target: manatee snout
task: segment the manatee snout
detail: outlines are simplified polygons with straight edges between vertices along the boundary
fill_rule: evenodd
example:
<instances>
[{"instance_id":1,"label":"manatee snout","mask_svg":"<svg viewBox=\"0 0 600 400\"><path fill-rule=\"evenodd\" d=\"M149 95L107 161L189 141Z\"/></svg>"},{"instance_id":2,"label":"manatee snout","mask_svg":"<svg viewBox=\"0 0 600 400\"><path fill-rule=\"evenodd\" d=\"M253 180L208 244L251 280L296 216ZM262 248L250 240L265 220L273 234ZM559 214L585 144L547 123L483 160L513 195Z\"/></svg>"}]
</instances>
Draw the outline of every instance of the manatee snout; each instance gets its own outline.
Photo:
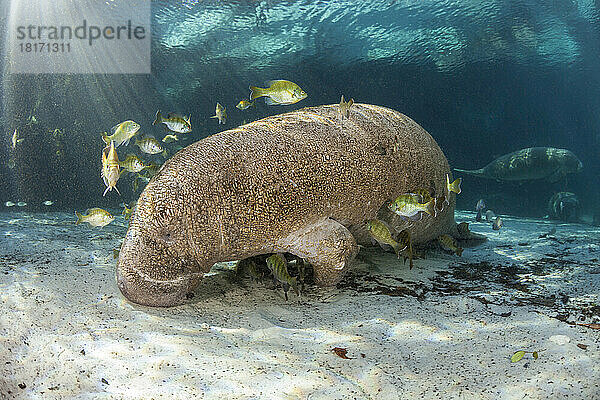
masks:
<instances>
[{"instance_id":1,"label":"manatee snout","mask_svg":"<svg viewBox=\"0 0 600 400\"><path fill-rule=\"evenodd\" d=\"M179 257L170 250L168 246L136 229L130 229L127 235L120 252L117 267L116 277L118 286L123 295L132 302L147 306L166 307L178 305L185 302L187 294L193 291L198 285L202 275L197 268L192 267L183 257Z\"/></svg>"}]
</instances>

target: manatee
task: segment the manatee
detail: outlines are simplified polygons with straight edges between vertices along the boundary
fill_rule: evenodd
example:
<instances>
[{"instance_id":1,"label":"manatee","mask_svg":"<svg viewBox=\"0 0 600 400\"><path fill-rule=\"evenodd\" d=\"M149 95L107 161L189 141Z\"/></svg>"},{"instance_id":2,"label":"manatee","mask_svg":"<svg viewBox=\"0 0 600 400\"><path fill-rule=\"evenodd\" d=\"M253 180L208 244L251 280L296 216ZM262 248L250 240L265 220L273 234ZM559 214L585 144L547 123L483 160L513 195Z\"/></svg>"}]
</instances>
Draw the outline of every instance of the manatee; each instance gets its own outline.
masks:
<instances>
[{"instance_id":1,"label":"manatee","mask_svg":"<svg viewBox=\"0 0 600 400\"><path fill-rule=\"evenodd\" d=\"M579 172L583 166L580 160L569 150L546 147L535 147L523 149L501 156L484 167L476 170L472 170L454 169L455 171L484 178L495 179L501 181L514 181L527 180L546 179L551 182L555 182L563 178L569 173Z\"/></svg>"},{"instance_id":2,"label":"manatee","mask_svg":"<svg viewBox=\"0 0 600 400\"><path fill-rule=\"evenodd\" d=\"M186 296L197 287L203 275L217 262L238 260L269 253L291 253L313 264L315 284L324 286L336 284L358 253L359 244L371 244L364 222L379 216L399 231L409 226L415 243L427 242L445 233L458 236L454 216L455 197L451 196L449 205L434 218L427 216L417 223L406 222L387 210L387 203L402 194L421 187L441 195L450 170L447 159L433 138L417 123L399 112L375 105L354 104L342 125L338 115L338 105L317 106L269 117L207 137L182 149L164 164L142 192L120 251L116 274L118 287L130 301L148 306L173 306L185 302Z\"/></svg>"}]
</instances>

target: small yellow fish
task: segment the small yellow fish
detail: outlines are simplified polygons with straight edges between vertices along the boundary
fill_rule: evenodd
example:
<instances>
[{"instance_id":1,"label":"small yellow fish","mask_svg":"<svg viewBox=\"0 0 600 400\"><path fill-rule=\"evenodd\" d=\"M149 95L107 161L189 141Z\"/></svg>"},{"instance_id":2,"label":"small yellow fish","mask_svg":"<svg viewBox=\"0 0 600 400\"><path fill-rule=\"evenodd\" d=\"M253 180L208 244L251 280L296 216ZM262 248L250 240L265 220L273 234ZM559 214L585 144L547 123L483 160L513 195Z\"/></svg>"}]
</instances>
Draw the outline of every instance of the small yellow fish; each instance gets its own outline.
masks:
<instances>
[{"instance_id":1,"label":"small yellow fish","mask_svg":"<svg viewBox=\"0 0 600 400\"><path fill-rule=\"evenodd\" d=\"M75 214L77 218L76 225L77 225L83 222L86 222L95 227L99 226L103 227L109 224L114 220L114 216L113 216L108 212L100 208L94 208L86 210L86 214L83 215L76 211L75 210Z\"/></svg>"},{"instance_id":2,"label":"small yellow fish","mask_svg":"<svg viewBox=\"0 0 600 400\"><path fill-rule=\"evenodd\" d=\"M287 293L291 286L297 296L299 295L299 291L296 277L291 277L287 269L287 262L282 254L275 254L267 258L266 262L269 269L272 273L276 280L282 284L284 290L286 302L288 298Z\"/></svg>"},{"instance_id":3,"label":"small yellow fish","mask_svg":"<svg viewBox=\"0 0 600 400\"><path fill-rule=\"evenodd\" d=\"M339 105L339 109L342 119L347 118L345 119L349 118L350 107L354 104L354 100L350 99L348 102L344 102L344 97L342 94L341 99Z\"/></svg>"},{"instance_id":4,"label":"small yellow fish","mask_svg":"<svg viewBox=\"0 0 600 400\"><path fill-rule=\"evenodd\" d=\"M120 176L119 167L119 162L115 148L114 141L110 141L110 146L108 146L104 149L102 153L102 168L101 175L105 184L107 187L102 195L105 196L108 191L112 191L113 187L120 196L120 193L116 187L116 184Z\"/></svg>"},{"instance_id":5,"label":"small yellow fish","mask_svg":"<svg viewBox=\"0 0 600 400\"><path fill-rule=\"evenodd\" d=\"M172 134L167 134L162 140L162 142L167 143L171 143L179 140L177 136Z\"/></svg>"},{"instance_id":6,"label":"small yellow fish","mask_svg":"<svg viewBox=\"0 0 600 400\"><path fill-rule=\"evenodd\" d=\"M123 170L128 172L135 173L142 171L146 167L143 162L140 158L133 154L128 154L123 161L119 162L119 166L123 168Z\"/></svg>"},{"instance_id":7,"label":"small yellow fish","mask_svg":"<svg viewBox=\"0 0 600 400\"><path fill-rule=\"evenodd\" d=\"M446 173L446 188L447 192L446 199L446 204L450 204L450 193L453 192L457 194L461 194L461 187L460 187L462 180L462 178L458 178L452 182L450 182L450 175Z\"/></svg>"},{"instance_id":8,"label":"small yellow fish","mask_svg":"<svg viewBox=\"0 0 600 400\"><path fill-rule=\"evenodd\" d=\"M133 203L129 208L127 204L123 204L123 208L122 215L123 216L125 220L129 220L132 215L134 211L135 206Z\"/></svg>"},{"instance_id":9,"label":"small yellow fish","mask_svg":"<svg viewBox=\"0 0 600 400\"><path fill-rule=\"evenodd\" d=\"M216 104L216 108L215 115L209 118L217 118L220 125L221 124L225 124L227 118L226 109L221 104L217 102Z\"/></svg>"},{"instance_id":10,"label":"small yellow fish","mask_svg":"<svg viewBox=\"0 0 600 400\"><path fill-rule=\"evenodd\" d=\"M106 132L102 133L102 139L107 145L114 141L116 148L122 144L128 145L131 138L136 135L140 128L139 124L131 120L127 120L111 128L111 133L110 137Z\"/></svg>"},{"instance_id":11,"label":"small yellow fish","mask_svg":"<svg viewBox=\"0 0 600 400\"><path fill-rule=\"evenodd\" d=\"M463 249L459 247L455 239L449 235L443 234L438 237L438 240L442 247L455 253L456 255L461 256L463 252Z\"/></svg>"},{"instance_id":12,"label":"small yellow fish","mask_svg":"<svg viewBox=\"0 0 600 400\"><path fill-rule=\"evenodd\" d=\"M369 232L374 239L381 245L387 245L392 247L399 259L400 257L400 252L406 249L406 246L402 247L398 242L393 239L391 229L385 222L376 219L367 221L366 225Z\"/></svg>"},{"instance_id":13,"label":"small yellow fish","mask_svg":"<svg viewBox=\"0 0 600 400\"><path fill-rule=\"evenodd\" d=\"M149 154L157 154L162 152L163 156L167 156L165 150L159 142L152 136L146 136L141 139L136 140L135 143L140 149L143 152Z\"/></svg>"},{"instance_id":14,"label":"small yellow fish","mask_svg":"<svg viewBox=\"0 0 600 400\"><path fill-rule=\"evenodd\" d=\"M241 100L235 107L241 110L245 110L252 106L254 106L255 102L256 101L250 101L252 102L245 100Z\"/></svg>"},{"instance_id":15,"label":"small yellow fish","mask_svg":"<svg viewBox=\"0 0 600 400\"><path fill-rule=\"evenodd\" d=\"M433 217L436 217L435 200L431 199L425 203L420 203L421 195L410 193L398 196L393 203L388 206L390 210L401 216L402 218L414 221L419 221L422 217L423 212L428 214Z\"/></svg>"},{"instance_id":16,"label":"small yellow fish","mask_svg":"<svg viewBox=\"0 0 600 400\"><path fill-rule=\"evenodd\" d=\"M189 133L192 129L190 120L191 116L184 117L174 113L169 113L165 119L162 115L159 109L156 114L155 119L152 125L155 125L161 123L165 124L170 131L176 132L182 134Z\"/></svg>"},{"instance_id":17,"label":"small yellow fish","mask_svg":"<svg viewBox=\"0 0 600 400\"><path fill-rule=\"evenodd\" d=\"M268 88L262 88L251 86L250 89L250 100L253 100L259 97L266 96L265 103L269 105L289 105L297 103L307 97L307 93L302 90L297 84L286 80L275 80L267 82Z\"/></svg>"},{"instance_id":18,"label":"small yellow fish","mask_svg":"<svg viewBox=\"0 0 600 400\"><path fill-rule=\"evenodd\" d=\"M18 137L18 132L17 128L15 128L11 141L12 149L15 150L18 143L21 143L24 139L21 138L20 140Z\"/></svg>"}]
</instances>

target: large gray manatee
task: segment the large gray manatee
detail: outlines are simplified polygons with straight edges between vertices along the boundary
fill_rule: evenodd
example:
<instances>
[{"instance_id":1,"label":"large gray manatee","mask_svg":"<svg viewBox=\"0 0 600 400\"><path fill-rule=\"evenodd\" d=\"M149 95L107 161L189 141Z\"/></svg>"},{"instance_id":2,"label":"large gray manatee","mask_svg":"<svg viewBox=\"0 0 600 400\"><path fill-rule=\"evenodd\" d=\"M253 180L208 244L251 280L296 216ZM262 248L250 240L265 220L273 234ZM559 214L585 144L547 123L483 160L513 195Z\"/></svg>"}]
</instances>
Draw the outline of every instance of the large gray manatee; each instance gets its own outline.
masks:
<instances>
[{"instance_id":1,"label":"large gray manatee","mask_svg":"<svg viewBox=\"0 0 600 400\"><path fill-rule=\"evenodd\" d=\"M415 243L427 242L444 233L458 235L454 218L455 198L450 195L450 204L434 218L426 216L419 222L407 222L386 211L386 203L401 194L424 187L438 194L444 193L449 166L446 158L434 139L420 126L405 115L387 108L365 104L354 104L348 119L340 120L337 104L312 107L267 118L210 136L184 148L167 161L141 194L119 256L116 275L119 289L130 301L151 306L171 306L183 303L187 294L195 289L203 275L217 262L236 260L267 253L288 252L305 259L314 266L314 281L319 285L333 285L338 281L358 252L358 243L370 244L363 222L379 216L399 231L408 227Z\"/></svg>"}]
</instances>

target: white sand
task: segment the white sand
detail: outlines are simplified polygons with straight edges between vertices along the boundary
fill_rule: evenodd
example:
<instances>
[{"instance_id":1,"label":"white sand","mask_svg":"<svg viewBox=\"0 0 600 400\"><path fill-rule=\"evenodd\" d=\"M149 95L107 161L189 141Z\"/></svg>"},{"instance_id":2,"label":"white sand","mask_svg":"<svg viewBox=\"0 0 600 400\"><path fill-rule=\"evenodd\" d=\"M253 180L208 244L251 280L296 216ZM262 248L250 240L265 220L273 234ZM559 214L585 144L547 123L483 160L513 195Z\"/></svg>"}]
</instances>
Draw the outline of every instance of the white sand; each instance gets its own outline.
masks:
<instances>
[{"instance_id":1,"label":"white sand","mask_svg":"<svg viewBox=\"0 0 600 400\"><path fill-rule=\"evenodd\" d=\"M600 322L600 229L579 225L558 225L554 239L537 238L555 224L545 221L508 218L499 234L483 223L470 225L473 231L489 235L489 243L465 251L462 258L434 252L417 261L412 272L393 256L376 250L362 251L359 264L337 289L308 288L299 299L292 293L287 303L270 282L235 281L225 272L206 278L190 304L165 310L134 306L123 299L115 284L112 249L117 247L126 229L122 218L102 229L73 225L74 218L66 214L0 213L0 398L39 399L390 399L600 399L600 332L558 320ZM518 350L541 351L536 361L528 354L520 362L510 363L511 354ZM347 348L350 360L339 358L330 350L335 347ZM460 213L460 217L473 219L472 213ZM490 262L473 266L459 266L466 263ZM588 345L585 351L576 344Z\"/></svg>"}]
</instances>

